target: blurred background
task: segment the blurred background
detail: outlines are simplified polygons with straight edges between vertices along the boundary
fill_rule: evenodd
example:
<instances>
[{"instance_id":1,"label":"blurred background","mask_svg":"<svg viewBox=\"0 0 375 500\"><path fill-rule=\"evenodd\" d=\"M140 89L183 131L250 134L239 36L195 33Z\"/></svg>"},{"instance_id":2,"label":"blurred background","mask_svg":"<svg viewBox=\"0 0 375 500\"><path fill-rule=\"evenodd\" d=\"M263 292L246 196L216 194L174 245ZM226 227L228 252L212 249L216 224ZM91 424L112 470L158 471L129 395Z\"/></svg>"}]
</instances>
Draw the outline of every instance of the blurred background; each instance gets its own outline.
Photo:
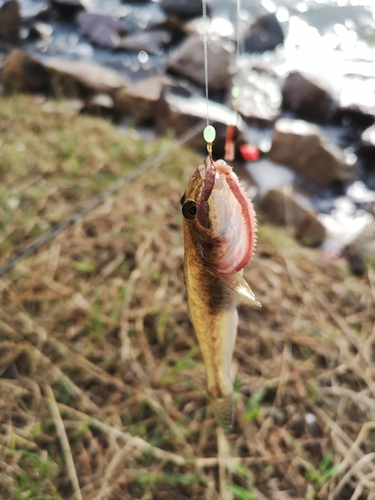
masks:
<instances>
[{"instance_id":1,"label":"blurred background","mask_svg":"<svg viewBox=\"0 0 375 500\"><path fill-rule=\"evenodd\" d=\"M159 499L286 500L290 499L375 500L374 434L375 354L375 6L373 0L332 1L302 0L241 0L239 12L236 1L212 0L208 5L208 20L203 22L201 0L172 0L125 2L118 0L0 0L0 497L6 499ZM204 366L188 316L182 275L183 247L179 200L193 171L201 162L206 149L202 134L197 132L187 146L179 147L175 139L206 118L203 42L205 28L208 36L209 119L217 130L213 158L223 157L227 126L237 122L239 131L233 164L255 204L258 216L258 249L245 274L263 308L257 312L241 304L239 330L232 375L235 382L235 425L227 437L217 437L214 419L206 403ZM146 159L153 168L143 176L135 176L130 186L101 195ZM31 255L6 269L6 264L29 245L50 234L48 244L31 247ZM165 148L170 152L160 163L152 159ZM230 94L234 85L240 90L235 104Z\"/></svg>"},{"instance_id":2,"label":"blurred background","mask_svg":"<svg viewBox=\"0 0 375 500\"><path fill-rule=\"evenodd\" d=\"M374 7L371 1L336 2L330 1L241 2L239 20L236 1L216 1L209 3L209 81L212 121L219 128L216 155L222 157L225 126L234 121L230 91L233 84L239 85L238 110L243 119L240 124L241 142L255 145L261 152L261 161L244 165L255 186L251 193L254 197L285 184L292 184L297 192L282 195L299 212L296 235L314 245L322 245L325 251L338 255L371 223L375 198L375 180L373 164L374 142L375 79L374 70ZM203 54L202 40L204 31L201 2L167 1L131 2L88 0L45 1L24 0L2 2L0 29L3 86L77 99L75 103L79 111L104 114L123 127L137 125L150 138L155 131L162 134L169 130L178 135L205 116ZM287 223L278 214L278 194L272 193L263 201L263 209L280 223ZM348 253L353 270L362 271L352 247ZM250 153L238 159L253 160L259 155ZM239 31L240 36L239 61L235 47ZM202 140L195 139L194 147L204 148ZM301 223L306 208L308 223ZM308 124L298 123L295 119L307 120ZM8 56L16 46L21 50Z\"/></svg>"}]
</instances>

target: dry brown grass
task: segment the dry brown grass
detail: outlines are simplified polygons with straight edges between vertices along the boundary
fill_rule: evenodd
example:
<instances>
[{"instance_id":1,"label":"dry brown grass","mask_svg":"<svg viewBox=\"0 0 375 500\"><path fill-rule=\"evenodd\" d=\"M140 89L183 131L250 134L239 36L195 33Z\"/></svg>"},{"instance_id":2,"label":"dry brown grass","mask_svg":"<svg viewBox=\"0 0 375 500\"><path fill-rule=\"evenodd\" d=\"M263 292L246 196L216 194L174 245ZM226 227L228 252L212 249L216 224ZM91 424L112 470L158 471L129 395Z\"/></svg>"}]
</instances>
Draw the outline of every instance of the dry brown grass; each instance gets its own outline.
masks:
<instances>
[{"instance_id":1,"label":"dry brown grass","mask_svg":"<svg viewBox=\"0 0 375 500\"><path fill-rule=\"evenodd\" d=\"M263 308L260 312L240 306L240 324L233 369L235 380L235 426L227 437L216 431L214 419L206 405L204 367L187 314L182 275L183 253L179 200L185 184L200 158L187 150L179 151L161 166L129 186L0 279L0 498L22 499L82 498L86 500L161 499L297 499L362 500L375 498L375 360L375 273L371 268L363 279L351 276L341 261L328 261L318 251L301 248L281 230L264 223L260 225L257 254L245 274ZM48 214L63 215L99 189L95 171L90 178L90 159L104 155L102 169L116 168L114 175L123 174L124 166L151 154L153 146L143 146L121 135L107 123L69 115L61 109L56 124L72 121L73 134L88 134L87 126L101 129L94 147L87 137L87 163L79 170L78 195L67 208L66 189L58 190L41 204L31 204L32 224L23 224L22 210L12 217L3 203L0 218L7 216L0 256L1 263L33 236L33 227L48 220ZM18 121L17 111L26 108L42 128L44 114L33 102L9 100L0 115L11 137L16 126L19 137L30 130ZM11 186L28 185L28 176L40 174L49 186L58 188L63 159L55 161L56 175L23 171L2 179L3 198ZM102 134L115 145L123 143L123 151L113 161L114 167L105 155L106 145L99 142ZM37 135L46 153L50 152L42 129ZM16 154L8 135L8 161ZM12 234L22 235L22 239L9 240ZM69 157L74 157L78 141Z\"/></svg>"}]
</instances>

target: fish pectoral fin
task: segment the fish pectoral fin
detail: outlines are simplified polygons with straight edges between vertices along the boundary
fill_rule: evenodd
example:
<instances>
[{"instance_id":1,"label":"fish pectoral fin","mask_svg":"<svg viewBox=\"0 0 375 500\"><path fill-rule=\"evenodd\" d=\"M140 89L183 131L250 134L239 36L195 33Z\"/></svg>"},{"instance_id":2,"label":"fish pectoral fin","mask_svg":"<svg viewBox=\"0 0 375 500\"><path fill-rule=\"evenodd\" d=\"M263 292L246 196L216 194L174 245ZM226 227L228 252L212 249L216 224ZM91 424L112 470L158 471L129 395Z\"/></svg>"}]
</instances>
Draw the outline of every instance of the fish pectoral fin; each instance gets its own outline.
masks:
<instances>
[{"instance_id":1,"label":"fish pectoral fin","mask_svg":"<svg viewBox=\"0 0 375 500\"><path fill-rule=\"evenodd\" d=\"M261 308L261 304L255 298L255 296L249 285L243 277L239 272L232 274L222 274L211 268L207 268L207 271L213 275L223 283L237 293L243 297L247 299L248 303L254 307Z\"/></svg>"},{"instance_id":2,"label":"fish pectoral fin","mask_svg":"<svg viewBox=\"0 0 375 500\"><path fill-rule=\"evenodd\" d=\"M210 398L210 404L213 412L215 416L217 422L226 434L229 432L232 426L233 412L233 408L232 397L230 394L229 396L216 398Z\"/></svg>"}]
</instances>

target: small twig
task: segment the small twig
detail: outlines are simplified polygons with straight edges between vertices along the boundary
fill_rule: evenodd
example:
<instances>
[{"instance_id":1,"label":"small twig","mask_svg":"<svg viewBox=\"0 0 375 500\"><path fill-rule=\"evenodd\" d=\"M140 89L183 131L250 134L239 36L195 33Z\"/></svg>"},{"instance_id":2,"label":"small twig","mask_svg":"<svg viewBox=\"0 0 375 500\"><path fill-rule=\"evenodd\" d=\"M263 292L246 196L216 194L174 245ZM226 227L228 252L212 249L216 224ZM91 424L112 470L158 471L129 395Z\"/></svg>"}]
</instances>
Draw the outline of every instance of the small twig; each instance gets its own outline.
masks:
<instances>
[{"instance_id":1,"label":"small twig","mask_svg":"<svg viewBox=\"0 0 375 500\"><path fill-rule=\"evenodd\" d=\"M174 463L181 466L186 464L186 459L173 453L161 449L153 446L141 438L132 436L132 435L98 420L84 413L62 404L58 402L58 406L62 411L70 413L82 420L86 421L89 426L100 430L112 436L117 439L120 439L133 447L138 449L143 452L149 452L159 459Z\"/></svg>"},{"instance_id":2,"label":"small twig","mask_svg":"<svg viewBox=\"0 0 375 500\"><path fill-rule=\"evenodd\" d=\"M49 385L45 385L44 390L47 397L47 403L54 422L63 452L66 463L68 474L74 493L76 500L83 500L75 467L69 442L59 409L54 396L52 389Z\"/></svg>"},{"instance_id":3,"label":"small twig","mask_svg":"<svg viewBox=\"0 0 375 500\"><path fill-rule=\"evenodd\" d=\"M358 403L368 407L375 412L375 401L369 397L363 394L355 392L351 390L344 387L321 387L322 393L336 396L349 398Z\"/></svg>"},{"instance_id":4,"label":"small twig","mask_svg":"<svg viewBox=\"0 0 375 500\"><path fill-rule=\"evenodd\" d=\"M281 407L284 396L286 391L286 387L289 381L290 369L292 361L292 352L290 342L285 342L282 355L281 372L280 370L279 382L275 398L275 407Z\"/></svg>"},{"instance_id":5,"label":"small twig","mask_svg":"<svg viewBox=\"0 0 375 500\"><path fill-rule=\"evenodd\" d=\"M360 340L355 336L350 326L347 322L341 315L334 311L332 307L329 304L329 300L318 292L314 292L314 297L319 303L326 311L332 319L342 331L348 340L358 351L363 356L362 349Z\"/></svg>"},{"instance_id":6,"label":"small twig","mask_svg":"<svg viewBox=\"0 0 375 500\"><path fill-rule=\"evenodd\" d=\"M296 454L293 452L287 452L289 453L275 454L267 454L262 456L250 457L227 457L226 461L229 467L233 470L237 465L242 464L246 464L273 463L285 461L285 460L294 456ZM209 457L205 458L197 458L186 462L192 462L197 466L205 468L214 467L218 466L219 461L219 457Z\"/></svg>"},{"instance_id":7,"label":"small twig","mask_svg":"<svg viewBox=\"0 0 375 500\"><path fill-rule=\"evenodd\" d=\"M375 452L368 454L364 456L352 466L340 481L336 487L333 493L333 498L339 498L338 494L339 495L342 489L351 478L354 474L355 475L364 468L364 466L371 462L375 459ZM365 476L361 478L361 482L370 490L374 491L374 482L370 481Z\"/></svg>"},{"instance_id":8,"label":"small twig","mask_svg":"<svg viewBox=\"0 0 375 500\"><path fill-rule=\"evenodd\" d=\"M192 446L188 442L185 437L182 431L165 410L163 406L157 401L147 391L143 398L145 403L154 411L160 416L161 416L168 427L179 443L179 444L183 446L192 457L194 453Z\"/></svg>"},{"instance_id":9,"label":"small twig","mask_svg":"<svg viewBox=\"0 0 375 500\"><path fill-rule=\"evenodd\" d=\"M375 422L366 422L363 426L357 437L355 441L350 448L345 456L345 458L341 464L340 464L338 472L340 473L343 472L350 463L354 464L358 463L356 454L357 456L359 453L364 454L360 448L360 447L371 430L372 431L375 427ZM360 460L361 460L368 455L363 455ZM375 473L374 468L372 473Z\"/></svg>"}]
</instances>

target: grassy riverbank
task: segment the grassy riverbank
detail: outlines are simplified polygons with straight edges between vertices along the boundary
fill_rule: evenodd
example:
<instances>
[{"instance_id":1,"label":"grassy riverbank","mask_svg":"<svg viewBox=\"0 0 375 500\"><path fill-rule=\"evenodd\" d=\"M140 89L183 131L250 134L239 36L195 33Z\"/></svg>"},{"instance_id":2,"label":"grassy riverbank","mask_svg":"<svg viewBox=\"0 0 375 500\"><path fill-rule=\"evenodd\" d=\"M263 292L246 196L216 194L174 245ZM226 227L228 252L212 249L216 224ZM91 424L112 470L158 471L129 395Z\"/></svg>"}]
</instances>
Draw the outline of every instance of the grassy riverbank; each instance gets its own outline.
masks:
<instances>
[{"instance_id":1,"label":"grassy riverbank","mask_svg":"<svg viewBox=\"0 0 375 500\"><path fill-rule=\"evenodd\" d=\"M375 470L370 454L375 451L371 425L360 434L363 425L374 420L375 275L371 270L362 278L352 277L343 262L326 260L318 251L302 248L282 230L263 221L260 225L257 254L245 274L263 308L260 312L240 306L240 324L234 364L236 422L227 439L219 436L219 452L215 424L204 399L204 367L187 314L182 275L183 251L179 200L187 180L202 158L188 149L179 149L160 165L132 183L0 279L0 498L37 500L72 498L75 469L83 499L218 499L241 499L363 499L368 498ZM161 147L159 143L141 142L130 134L124 135L104 120L74 114L65 103L15 95L0 101L0 265L34 239ZM69 447L60 445L66 431Z\"/></svg>"}]
</instances>

